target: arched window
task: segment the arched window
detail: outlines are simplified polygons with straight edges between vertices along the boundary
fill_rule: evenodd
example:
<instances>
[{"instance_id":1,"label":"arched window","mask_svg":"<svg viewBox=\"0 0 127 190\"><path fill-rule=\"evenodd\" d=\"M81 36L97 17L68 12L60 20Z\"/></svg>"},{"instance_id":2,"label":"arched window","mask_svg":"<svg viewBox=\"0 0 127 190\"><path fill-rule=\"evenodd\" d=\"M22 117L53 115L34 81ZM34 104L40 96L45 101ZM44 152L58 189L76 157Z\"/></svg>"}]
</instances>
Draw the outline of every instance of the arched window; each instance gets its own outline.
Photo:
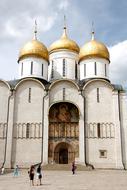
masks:
<instances>
[{"instance_id":1,"label":"arched window","mask_svg":"<svg viewBox=\"0 0 127 190\"><path fill-rule=\"evenodd\" d=\"M31 88L29 88L29 90L28 94L29 92L28 97L28 102L31 103Z\"/></svg>"},{"instance_id":2,"label":"arched window","mask_svg":"<svg viewBox=\"0 0 127 190\"><path fill-rule=\"evenodd\" d=\"M21 68L21 77L23 74L23 63L22 61Z\"/></svg>"},{"instance_id":3,"label":"arched window","mask_svg":"<svg viewBox=\"0 0 127 190\"><path fill-rule=\"evenodd\" d=\"M105 76L107 76L107 68L105 63Z\"/></svg>"},{"instance_id":4,"label":"arched window","mask_svg":"<svg viewBox=\"0 0 127 190\"><path fill-rule=\"evenodd\" d=\"M75 79L79 78L77 77L78 75L78 69L77 65L78 67L76 60L75 63Z\"/></svg>"},{"instance_id":5,"label":"arched window","mask_svg":"<svg viewBox=\"0 0 127 190\"><path fill-rule=\"evenodd\" d=\"M97 101L99 104L100 100L99 87L98 89L97 87Z\"/></svg>"},{"instance_id":6,"label":"arched window","mask_svg":"<svg viewBox=\"0 0 127 190\"><path fill-rule=\"evenodd\" d=\"M65 59L63 59L63 77L65 77Z\"/></svg>"},{"instance_id":7,"label":"arched window","mask_svg":"<svg viewBox=\"0 0 127 190\"><path fill-rule=\"evenodd\" d=\"M86 64L84 64L84 77L86 77Z\"/></svg>"},{"instance_id":8,"label":"arched window","mask_svg":"<svg viewBox=\"0 0 127 190\"><path fill-rule=\"evenodd\" d=\"M31 62L31 71L30 73L32 76L33 72L33 62Z\"/></svg>"},{"instance_id":9,"label":"arched window","mask_svg":"<svg viewBox=\"0 0 127 190\"><path fill-rule=\"evenodd\" d=\"M97 65L95 61L94 64L95 75L97 75Z\"/></svg>"},{"instance_id":10,"label":"arched window","mask_svg":"<svg viewBox=\"0 0 127 190\"><path fill-rule=\"evenodd\" d=\"M43 63L42 65L42 77L43 75Z\"/></svg>"},{"instance_id":11,"label":"arched window","mask_svg":"<svg viewBox=\"0 0 127 190\"><path fill-rule=\"evenodd\" d=\"M51 78L54 78L54 61L52 59L52 63L51 74Z\"/></svg>"}]
</instances>

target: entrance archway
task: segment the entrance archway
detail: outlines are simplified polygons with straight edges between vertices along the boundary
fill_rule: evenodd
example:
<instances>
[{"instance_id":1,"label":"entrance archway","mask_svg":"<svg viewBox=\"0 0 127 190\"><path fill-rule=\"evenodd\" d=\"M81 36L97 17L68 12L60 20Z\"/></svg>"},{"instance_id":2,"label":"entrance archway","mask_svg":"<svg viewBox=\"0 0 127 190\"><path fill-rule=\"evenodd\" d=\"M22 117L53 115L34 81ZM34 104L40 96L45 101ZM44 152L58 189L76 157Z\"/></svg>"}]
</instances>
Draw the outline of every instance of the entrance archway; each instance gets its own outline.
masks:
<instances>
[{"instance_id":1,"label":"entrance archway","mask_svg":"<svg viewBox=\"0 0 127 190\"><path fill-rule=\"evenodd\" d=\"M59 164L68 164L68 150L66 149L62 149L64 148L60 149L59 154Z\"/></svg>"},{"instance_id":2,"label":"entrance archway","mask_svg":"<svg viewBox=\"0 0 127 190\"><path fill-rule=\"evenodd\" d=\"M54 162L58 164L66 164L70 163L75 160L75 153L74 148L69 144L64 142L60 142L62 143L57 144L54 150Z\"/></svg>"},{"instance_id":3,"label":"entrance archway","mask_svg":"<svg viewBox=\"0 0 127 190\"><path fill-rule=\"evenodd\" d=\"M74 161L75 157L78 157L79 155L79 113L78 109L74 104L67 102L59 102L61 103L57 103L52 106L51 107L49 111L49 145L48 154L49 162L54 162L60 164L67 164L73 161Z\"/></svg>"}]
</instances>

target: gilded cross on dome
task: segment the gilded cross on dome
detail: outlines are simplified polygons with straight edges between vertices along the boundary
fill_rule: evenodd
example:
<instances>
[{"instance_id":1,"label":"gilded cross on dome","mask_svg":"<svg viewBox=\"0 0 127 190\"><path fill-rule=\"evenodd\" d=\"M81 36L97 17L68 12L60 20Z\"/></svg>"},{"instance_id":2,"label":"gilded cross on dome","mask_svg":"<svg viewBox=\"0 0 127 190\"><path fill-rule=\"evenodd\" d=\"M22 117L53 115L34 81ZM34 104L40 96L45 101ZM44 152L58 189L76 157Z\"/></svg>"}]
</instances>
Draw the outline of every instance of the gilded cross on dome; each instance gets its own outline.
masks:
<instances>
[{"instance_id":1,"label":"gilded cross on dome","mask_svg":"<svg viewBox=\"0 0 127 190\"><path fill-rule=\"evenodd\" d=\"M34 32L34 40L37 40L37 22L35 18Z\"/></svg>"},{"instance_id":2,"label":"gilded cross on dome","mask_svg":"<svg viewBox=\"0 0 127 190\"><path fill-rule=\"evenodd\" d=\"M95 38L94 26L94 22L92 20L92 30L91 35L92 33L92 38L90 39L94 40Z\"/></svg>"}]
</instances>

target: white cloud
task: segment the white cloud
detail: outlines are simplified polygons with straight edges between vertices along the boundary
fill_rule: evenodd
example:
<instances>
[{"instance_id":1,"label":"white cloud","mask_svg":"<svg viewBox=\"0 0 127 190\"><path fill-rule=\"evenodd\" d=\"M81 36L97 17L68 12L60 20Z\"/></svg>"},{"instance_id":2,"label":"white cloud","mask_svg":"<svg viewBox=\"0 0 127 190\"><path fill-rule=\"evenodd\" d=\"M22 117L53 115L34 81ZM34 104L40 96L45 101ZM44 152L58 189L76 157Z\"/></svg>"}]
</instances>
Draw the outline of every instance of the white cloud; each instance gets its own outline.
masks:
<instances>
[{"instance_id":1,"label":"white cloud","mask_svg":"<svg viewBox=\"0 0 127 190\"><path fill-rule=\"evenodd\" d=\"M63 0L59 3L58 8L61 10L66 10L68 8L69 4L69 0Z\"/></svg>"},{"instance_id":2,"label":"white cloud","mask_svg":"<svg viewBox=\"0 0 127 190\"><path fill-rule=\"evenodd\" d=\"M127 86L127 40L122 42L121 42L109 48L111 60L110 67L110 77L112 81L113 82L117 83L121 83L123 86Z\"/></svg>"}]
</instances>

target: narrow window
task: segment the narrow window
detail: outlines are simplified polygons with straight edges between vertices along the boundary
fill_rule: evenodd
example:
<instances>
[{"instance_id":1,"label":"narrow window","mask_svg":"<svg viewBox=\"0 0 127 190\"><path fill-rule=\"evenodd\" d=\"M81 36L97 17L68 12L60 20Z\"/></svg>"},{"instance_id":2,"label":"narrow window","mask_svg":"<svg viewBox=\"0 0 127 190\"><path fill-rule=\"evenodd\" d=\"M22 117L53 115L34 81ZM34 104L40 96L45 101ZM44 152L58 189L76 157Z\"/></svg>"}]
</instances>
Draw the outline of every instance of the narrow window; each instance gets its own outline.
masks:
<instances>
[{"instance_id":1,"label":"narrow window","mask_svg":"<svg viewBox=\"0 0 127 190\"><path fill-rule=\"evenodd\" d=\"M65 59L63 59L63 77L65 77Z\"/></svg>"},{"instance_id":2,"label":"narrow window","mask_svg":"<svg viewBox=\"0 0 127 190\"><path fill-rule=\"evenodd\" d=\"M42 65L42 77L43 75L43 63Z\"/></svg>"},{"instance_id":3,"label":"narrow window","mask_svg":"<svg viewBox=\"0 0 127 190\"><path fill-rule=\"evenodd\" d=\"M75 63L75 79L77 79L77 72L78 72L76 60Z\"/></svg>"},{"instance_id":4,"label":"narrow window","mask_svg":"<svg viewBox=\"0 0 127 190\"><path fill-rule=\"evenodd\" d=\"M31 62L31 76L33 73L33 62Z\"/></svg>"},{"instance_id":5,"label":"narrow window","mask_svg":"<svg viewBox=\"0 0 127 190\"><path fill-rule=\"evenodd\" d=\"M26 138L29 138L30 136L30 125L31 124L27 123L26 128Z\"/></svg>"},{"instance_id":6,"label":"narrow window","mask_svg":"<svg viewBox=\"0 0 127 190\"><path fill-rule=\"evenodd\" d=\"M97 137L100 138L101 136L100 123L97 123Z\"/></svg>"},{"instance_id":7,"label":"narrow window","mask_svg":"<svg viewBox=\"0 0 127 190\"><path fill-rule=\"evenodd\" d=\"M21 77L23 74L23 63L22 61L21 70Z\"/></svg>"},{"instance_id":8,"label":"narrow window","mask_svg":"<svg viewBox=\"0 0 127 190\"><path fill-rule=\"evenodd\" d=\"M65 100L65 88L63 88L63 100Z\"/></svg>"},{"instance_id":9,"label":"narrow window","mask_svg":"<svg viewBox=\"0 0 127 190\"><path fill-rule=\"evenodd\" d=\"M105 76L107 76L107 68L105 63Z\"/></svg>"},{"instance_id":10,"label":"narrow window","mask_svg":"<svg viewBox=\"0 0 127 190\"><path fill-rule=\"evenodd\" d=\"M100 100L99 89L99 88L97 88L97 101L99 104Z\"/></svg>"},{"instance_id":11,"label":"narrow window","mask_svg":"<svg viewBox=\"0 0 127 190\"><path fill-rule=\"evenodd\" d=\"M84 77L86 77L86 64L84 64Z\"/></svg>"},{"instance_id":12,"label":"narrow window","mask_svg":"<svg viewBox=\"0 0 127 190\"><path fill-rule=\"evenodd\" d=\"M31 88L29 88L29 93L28 98L28 102L31 103Z\"/></svg>"},{"instance_id":13,"label":"narrow window","mask_svg":"<svg viewBox=\"0 0 127 190\"><path fill-rule=\"evenodd\" d=\"M95 71L95 75L97 75L97 65L95 61L94 66L95 70L94 68Z\"/></svg>"},{"instance_id":14,"label":"narrow window","mask_svg":"<svg viewBox=\"0 0 127 190\"><path fill-rule=\"evenodd\" d=\"M52 59L52 63L51 74L51 78L54 78L54 61Z\"/></svg>"}]
</instances>

